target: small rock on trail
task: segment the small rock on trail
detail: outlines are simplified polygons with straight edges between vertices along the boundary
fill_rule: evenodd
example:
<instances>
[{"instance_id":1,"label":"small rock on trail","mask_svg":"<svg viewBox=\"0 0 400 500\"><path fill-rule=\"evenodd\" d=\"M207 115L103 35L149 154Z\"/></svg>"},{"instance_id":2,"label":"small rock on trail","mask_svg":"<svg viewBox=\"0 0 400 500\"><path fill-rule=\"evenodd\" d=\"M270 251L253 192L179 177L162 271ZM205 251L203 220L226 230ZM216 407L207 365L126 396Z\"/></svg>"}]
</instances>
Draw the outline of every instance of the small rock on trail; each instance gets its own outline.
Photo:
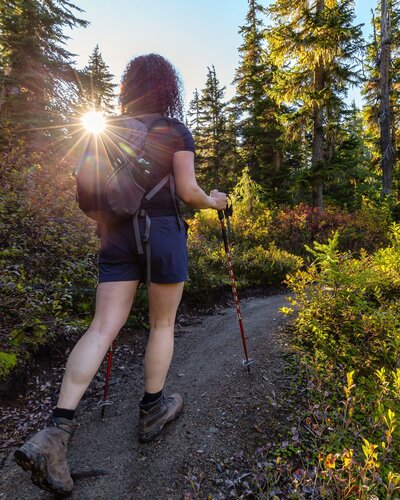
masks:
<instances>
[{"instance_id":1,"label":"small rock on trail","mask_svg":"<svg viewBox=\"0 0 400 500\"><path fill-rule=\"evenodd\" d=\"M256 360L249 373L242 367L243 349L235 308L231 306L203 318L194 325L188 324L178 331L173 362L167 379L166 394L176 390L183 395L185 402L184 413L177 421L167 426L160 437L151 443L139 444L137 440L138 402L143 392L143 371L141 358L126 366L113 365L109 395L114 403L106 409L103 421L93 397L85 398L78 410L79 425L68 453L72 472L94 467L106 470L108 475L77 480L71 499L128 499L153 500L182 499L185 493L200 487L205 497L226 482L221 474L230 467L239 467L244 455L253 453L259 442L278 432L280 423L275 414L274 402L281 385L285 383L283 372L284 355L288 348L280 327L286 322L278 309L287 304L286 294L242 300L241 306L249 353ZM14 500L51 499L52 495L37 489L29 480L29 474L18 468L12 460L12 450L1 471L0 488L0 499Z\"/></svg>"}]
</instances>

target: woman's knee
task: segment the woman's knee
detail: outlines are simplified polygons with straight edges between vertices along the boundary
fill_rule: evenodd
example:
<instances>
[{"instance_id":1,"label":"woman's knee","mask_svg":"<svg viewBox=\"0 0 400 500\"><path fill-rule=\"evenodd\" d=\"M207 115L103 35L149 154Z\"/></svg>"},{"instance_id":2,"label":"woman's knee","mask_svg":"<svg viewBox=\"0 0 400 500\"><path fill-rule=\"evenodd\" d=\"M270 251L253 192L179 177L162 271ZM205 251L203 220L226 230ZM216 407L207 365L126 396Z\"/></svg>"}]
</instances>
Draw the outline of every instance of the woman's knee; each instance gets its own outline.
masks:
<instances>
[{"instance_id":1,"label":"woman's knee","mask_svg":"<svg viewBox=\"0 0 400 500\"><path fill-rule=\"evenodd\" d=\"M104 323L98 323L93 321L88 329L85 334L86 337L89 337L96 341L105 342L109 344L113 341L118 334L123 325L110 324Z\"/></svg>"},{"instance_id":2,"label":"woman's knee","mask_svg":"<svg viewBox=\"0 0 400 500\"><path fill-rule=\"evenodd\" d=\"M170 317L156 318L150 318L150 326L151 330L160 329L174 329L175 320L175 316L168 316Z\"/></svg>"}]
</instances>

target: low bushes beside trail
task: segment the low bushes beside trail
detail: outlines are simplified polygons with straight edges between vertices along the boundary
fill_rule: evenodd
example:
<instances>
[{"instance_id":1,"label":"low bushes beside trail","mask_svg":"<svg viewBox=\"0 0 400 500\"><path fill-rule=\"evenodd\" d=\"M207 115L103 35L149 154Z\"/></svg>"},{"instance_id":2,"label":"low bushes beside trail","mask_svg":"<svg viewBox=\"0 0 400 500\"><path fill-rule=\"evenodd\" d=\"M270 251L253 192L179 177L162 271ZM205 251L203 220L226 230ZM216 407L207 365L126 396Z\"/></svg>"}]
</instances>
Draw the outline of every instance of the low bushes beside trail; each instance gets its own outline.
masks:
<instances>
[{"instance_id":1,"label":"low bushes beside trail","mask_svg":"<svg viewBox=\"0 0 400 500\"><path fill-rule=\"evenodd\" d=\"M299 495L305 486L317 487L322 498L357 498L361 499L384 498L399 498L400 478L398 466L400 459L400 224L393 223L388 234L388 245L370 254L362 251L359 259L339 250L340 233L336 232L325 244L316 244L307 250L313 255L313 263L305 270L300 270L288 277L286 282L296 295L292 301L299 311L293 325L294 342L297 346L308 383L307 403L309 410L301 425L304 453L307 457L307 467L301 470L301 484L297 480L296 491ZM284 312L289 313L291 308L284 308Z\"/></svg>"}]
</instances>

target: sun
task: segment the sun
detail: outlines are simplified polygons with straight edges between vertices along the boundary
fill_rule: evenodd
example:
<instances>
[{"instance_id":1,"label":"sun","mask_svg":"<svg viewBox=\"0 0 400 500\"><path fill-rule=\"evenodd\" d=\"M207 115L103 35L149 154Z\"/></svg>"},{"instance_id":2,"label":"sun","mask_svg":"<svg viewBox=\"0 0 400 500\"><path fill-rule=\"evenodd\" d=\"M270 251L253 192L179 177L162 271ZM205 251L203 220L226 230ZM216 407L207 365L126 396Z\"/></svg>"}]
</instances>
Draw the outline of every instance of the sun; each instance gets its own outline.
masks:
<instances>
[{"instance_id":1,"label":"sun","mask_svg":"<svg viewBox=\"0 0 400 500\"><path fill-rule=\"evenodd\" d=\"M105 130L106 124L106 120L102 112L92 111L85 114L81 119L83 127L90 133L95 134L99 134Z\"/></svg>"}]
</instances>

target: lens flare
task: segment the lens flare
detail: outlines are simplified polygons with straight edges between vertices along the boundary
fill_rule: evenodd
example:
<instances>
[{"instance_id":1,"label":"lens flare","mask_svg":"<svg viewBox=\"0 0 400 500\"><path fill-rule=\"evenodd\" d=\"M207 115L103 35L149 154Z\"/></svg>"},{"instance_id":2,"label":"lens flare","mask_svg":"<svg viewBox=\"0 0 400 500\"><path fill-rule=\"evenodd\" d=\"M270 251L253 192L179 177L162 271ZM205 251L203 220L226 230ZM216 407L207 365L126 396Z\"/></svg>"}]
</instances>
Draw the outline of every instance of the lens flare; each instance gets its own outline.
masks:
<instances>
[{"instance_id":1,"label":"lens flare","mask_svg":"<svg viewBox=\"0 0 400 500\"><path fill-rule=\"evenodd\" d=\"M89 133L96 134L103 132L106 126L106 120L102 112L92 111L85 114L82 118L82 123L84 127Z\"/></svg>"}]
</instances>

